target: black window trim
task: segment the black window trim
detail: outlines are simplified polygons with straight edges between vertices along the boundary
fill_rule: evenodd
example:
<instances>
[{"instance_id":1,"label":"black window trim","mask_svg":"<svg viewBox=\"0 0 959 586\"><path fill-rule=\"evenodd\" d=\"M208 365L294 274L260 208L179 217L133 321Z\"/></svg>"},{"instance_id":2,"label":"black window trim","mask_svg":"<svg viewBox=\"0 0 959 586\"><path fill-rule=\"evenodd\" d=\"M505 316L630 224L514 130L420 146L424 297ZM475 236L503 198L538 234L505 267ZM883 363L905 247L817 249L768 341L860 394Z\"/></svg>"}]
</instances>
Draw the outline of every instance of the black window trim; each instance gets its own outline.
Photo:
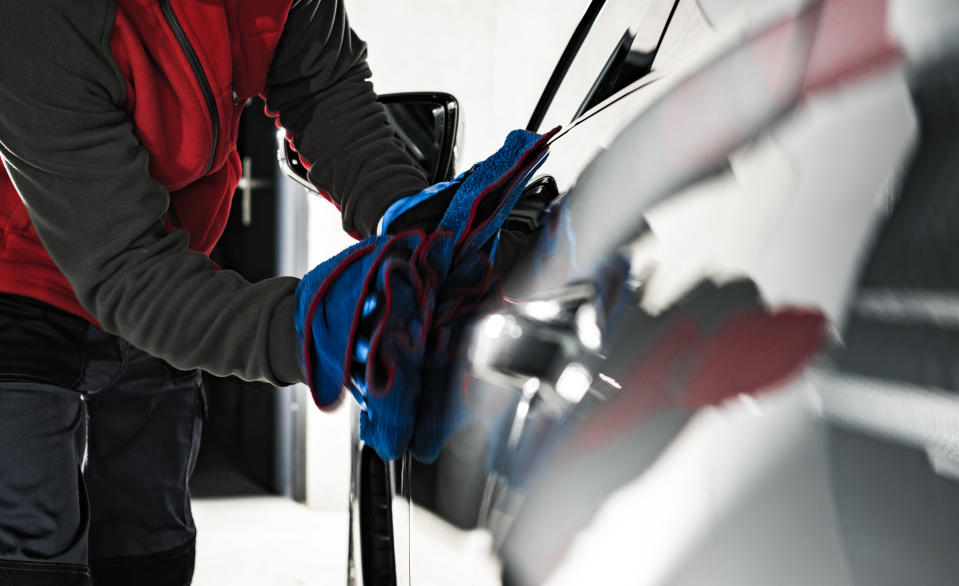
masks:
<instances>
[{"instance_id":1,"label":"black window trim","mask_svg":"<svg viewBox=\"0 0 959 586\"><path fill-rule=\"evenodd\" d=\"M606 4L606 0L593 0L586 10L569 41L548 81L527 125L527 131L537 132L542 124L571 66L596 20ZM591 108L611 96L607 96L597 102L592 99L605 82L625 39L629 36L629 46L635 38L627 32L617 45L571 120L575 120ZM661 30L654 49L650 53L650 65L654 61L678 6L680 0L674 0L668 16ZM642 76L629 84L636 83ZM652 72L651 68L644 75Z\"/></svg>"},{"instance_id":2,"label":"black window trim","mask_svg":"<svg viewBox=\"0 0 959 586\"><path fill-rule=\"evenodd\" d=\"M627 31L613 50L583 101L573 116L574 121L586 112L609 98L619 90L607 92L607 88L611 85L610 75L621 69L637 36ZM623 87L630 85L652 72L652 65L660 48L680 2L680 0L675 0L672 6L653 49L644 55L648 58L649 65L641 75L627 83ZM602 96L601 92L607 94Z\"/></svg>"},{"instance_id":3,"label":"black window trim","mask_svg":"<svg viewBox=\"0 0 959 586\"><path fill-rule=\"evenodd\" d=\"M527 127L529 131L533 132L537 131L542 123L549 108L569 70L572 63L579 51L600 12L605 4L606 0L593 0L586 10L583 16L572 35L545 87L544 91L535 107Z\"/></svg>"}]
</instances>

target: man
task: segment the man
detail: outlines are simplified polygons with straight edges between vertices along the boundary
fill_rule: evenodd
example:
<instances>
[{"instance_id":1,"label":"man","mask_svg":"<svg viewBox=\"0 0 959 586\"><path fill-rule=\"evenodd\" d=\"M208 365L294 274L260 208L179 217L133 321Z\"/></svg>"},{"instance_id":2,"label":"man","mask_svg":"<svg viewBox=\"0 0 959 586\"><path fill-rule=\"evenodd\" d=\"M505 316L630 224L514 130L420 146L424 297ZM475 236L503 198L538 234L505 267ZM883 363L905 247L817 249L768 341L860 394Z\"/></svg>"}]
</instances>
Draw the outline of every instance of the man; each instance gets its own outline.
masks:
<instances>
[{"instance_id":1,"label":"man","mask_svg":"<svg viewBox=\"0 0 959 586\"><path fill-rule=\"evenodd\" d=\"M281 277L254 284L214 266L207 256L221 234L241 169L235 146L239 115L247 98L262 94L304 160L312 164L309 179L340 207L345 230L368 237L389 205L426 187L423 176L409 163L369 85L364 45L350 29L341 0L222 0L199 2L160 0L36 0L3 3L0 15L0 148L7 175L0 173L0 584L91 584L172 584L189 584L193 570L195 533L186 485L198 447L202 401L198 369L281 385L305 381L293 316L298 279Z\"/></svg>"}]
</instances>

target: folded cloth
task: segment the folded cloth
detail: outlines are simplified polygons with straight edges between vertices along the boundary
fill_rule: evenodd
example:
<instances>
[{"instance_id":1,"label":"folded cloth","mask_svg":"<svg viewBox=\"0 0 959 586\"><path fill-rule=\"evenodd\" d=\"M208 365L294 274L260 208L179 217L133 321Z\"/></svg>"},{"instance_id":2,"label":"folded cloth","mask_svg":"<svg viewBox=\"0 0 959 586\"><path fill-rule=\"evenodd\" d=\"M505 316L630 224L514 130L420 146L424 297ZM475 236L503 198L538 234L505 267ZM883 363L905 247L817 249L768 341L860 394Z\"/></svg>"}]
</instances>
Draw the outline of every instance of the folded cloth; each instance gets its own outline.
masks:
<instances>
[{"instance_id":1,"label":"folded cloth","mask_svg":"<svg viewBox=\"0 0 959 586\"><path fill-rule=\"evenodd\" d=\"M360 437L386 460L398 458L416 435L418 452L430 456L452 431L440 408L447 390L450 356L443 350L457 347L465 320L487 302L498 302L489 256L495 251L496 234L532 173L545 158L549 136L514 130L498 152L457 179L456 190L436 232L428 236L420 230L368 238L314 268L301 282L297 290L296 326L301 344L301 358L315 402L322 409L336 408L348 387L361 406ZM423 373L429 373L430 383L424 383Z\"/></svg>"},{"instance_id":2,"label":"folded cloth","mask_svg":"<svg viewBox=\"0 0 959 586\"><path fill-rule=\"evenodd\" d=\"M384 212L377 230L377 234L398 234L405 231L414 230L435 231L453 197L471 170L467 170L451 180L435 184L426 188L415 194L397 200Z\"/></svg>"},{"instance_id":3,"label":"folded cloth","mask_svg":"<svg viewBox=\"0 0 959 586\"><path fill-rule=\"evenodd\" d=\"M361 407L361 435L383 458L396 458L405 450L412 433L412 413L420 384L419 370L432 308L431 291L425 288L411 262L415 250L426 237L421 233L408 233L401 237L374 237L359 243L320 265L303 278L297 290L296 324L303 351L301 358L316 405L325 410L332 410L342 401L344 387L348 387Z\"/></svg>"},{"instance_id":4,"label":"folded cloth","mask_svg":"<svg viewBox=\"0 0 959 586\"><path fill-rule=\"evenodd\" d=\"M485 162L474 167L455 195L439 225L438 231L454 235L427 249L431 265L445 275L437 290L433 319L427 340L424 368L424 382L417 408L415 429L410 447L411 454L420 461L433 462L450 436L470 421L471 414L458 386L452 383L453 367L459 354L467 327L475 316L496 306L502 298L492 262L497 248L499 231L529 180L545 159L549 139L555 134L555 130L543 136L524 131L512 131L501 149Z\"/></svg>"},{"instance_id":5,"label":"folded cloth","mask_svg":"<svg viewBox=\"0 0 959 586\"><path fill-rule=\"evenodd\" d=\"M410 451L415 458L426 463L434 461L450 436L470 421L473 415L462 395L462 389L453 383L455 366L467 328L479 314L494 308L502 299L498 282L495 278L488 258L481 254L473 254L456 263L438 290L437 303L427 341L423 375L423 386L417 407L417 416Z\"/></svg>"}]
</instances>

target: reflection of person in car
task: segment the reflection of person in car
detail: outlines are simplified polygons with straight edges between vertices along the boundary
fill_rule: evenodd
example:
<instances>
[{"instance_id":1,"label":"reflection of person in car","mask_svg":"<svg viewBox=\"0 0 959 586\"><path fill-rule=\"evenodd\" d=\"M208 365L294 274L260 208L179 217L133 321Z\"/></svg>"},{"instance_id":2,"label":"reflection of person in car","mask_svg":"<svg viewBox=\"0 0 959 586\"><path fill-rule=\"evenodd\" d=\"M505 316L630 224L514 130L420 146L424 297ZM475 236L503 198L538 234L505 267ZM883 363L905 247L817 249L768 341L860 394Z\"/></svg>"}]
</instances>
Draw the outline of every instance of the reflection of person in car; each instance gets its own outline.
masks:
<instances>
[{"instance_id":1,"label":"reflection of person in car","mask_svg":"<svg viewBox=\"0 0 959 586\"><path fill-rule=\"evenodd\" d=\"M2 49L0 53L0 149L7 173L0 173L0 459L0 575L13 584L91 584L151 584L189 584L193 571L195 534L186 483L198 448L203 400L199 370L285 385L305 381L294 317L299 279L280 277L253 284L212 264L208 256L223 230L241 169L236 147L238 120L248 98L259 94L289 133L304 161L312 163L309 178L340 207L346 231L370 237L388 206L425 188L424 177L409 162L369 84L364 43L350 30L341 1L152 2L44 0L6 3L0 10ZM442 202L433 204L433 227L443 210Z\"/></svg>"}]
</instances>

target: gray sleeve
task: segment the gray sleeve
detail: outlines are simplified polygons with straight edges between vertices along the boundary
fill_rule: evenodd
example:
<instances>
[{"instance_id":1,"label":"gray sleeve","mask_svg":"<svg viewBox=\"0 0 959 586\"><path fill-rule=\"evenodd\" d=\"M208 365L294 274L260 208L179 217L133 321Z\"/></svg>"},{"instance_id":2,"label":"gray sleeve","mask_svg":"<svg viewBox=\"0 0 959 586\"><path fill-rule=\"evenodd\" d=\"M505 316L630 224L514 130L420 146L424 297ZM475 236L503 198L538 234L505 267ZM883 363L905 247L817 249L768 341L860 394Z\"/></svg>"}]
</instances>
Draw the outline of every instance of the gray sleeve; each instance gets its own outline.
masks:
<instances>
[{"instance_id":1,"label":"gray sleeve","mask_svg":"<svg viewBox=\"0 0 959 586\"><path fill-rule=\"evenodd\" d=\"M390 204L401 197L417 192L426 186L425 177L413 165L391 128L369 80L370 71L366 61L366 46L349 26L342 0L297 0L291 9L268 75L267 106L270 111L279 113L280 124L292 133L294 146L302 157L311 164L309 178L316 187L328 193L341 209L344 229L365 236L372 234L382 214Z\"/></svg>"},{"instance_id":2,"label":"gray sleeve","mask_svg":"<svg viewBox=\"0 0 959 586\"><path fill-rule=\"evenodd\" d=\"M205 255L188 250L186 232L165 233L163 220L169 203L169 193L148 175L148 155L135 137L129 116L123 108L125 86L110 53L109 40L114 16L111 0L35 0L0 3L0 153L45 247L73 287L81 304L108 330L180 368L201 368L218 375L230 374L282 384L301 381L293 313L296 278L275 278L251 285L234 272L215 269Z\"/></svg>"}]
</instances>

